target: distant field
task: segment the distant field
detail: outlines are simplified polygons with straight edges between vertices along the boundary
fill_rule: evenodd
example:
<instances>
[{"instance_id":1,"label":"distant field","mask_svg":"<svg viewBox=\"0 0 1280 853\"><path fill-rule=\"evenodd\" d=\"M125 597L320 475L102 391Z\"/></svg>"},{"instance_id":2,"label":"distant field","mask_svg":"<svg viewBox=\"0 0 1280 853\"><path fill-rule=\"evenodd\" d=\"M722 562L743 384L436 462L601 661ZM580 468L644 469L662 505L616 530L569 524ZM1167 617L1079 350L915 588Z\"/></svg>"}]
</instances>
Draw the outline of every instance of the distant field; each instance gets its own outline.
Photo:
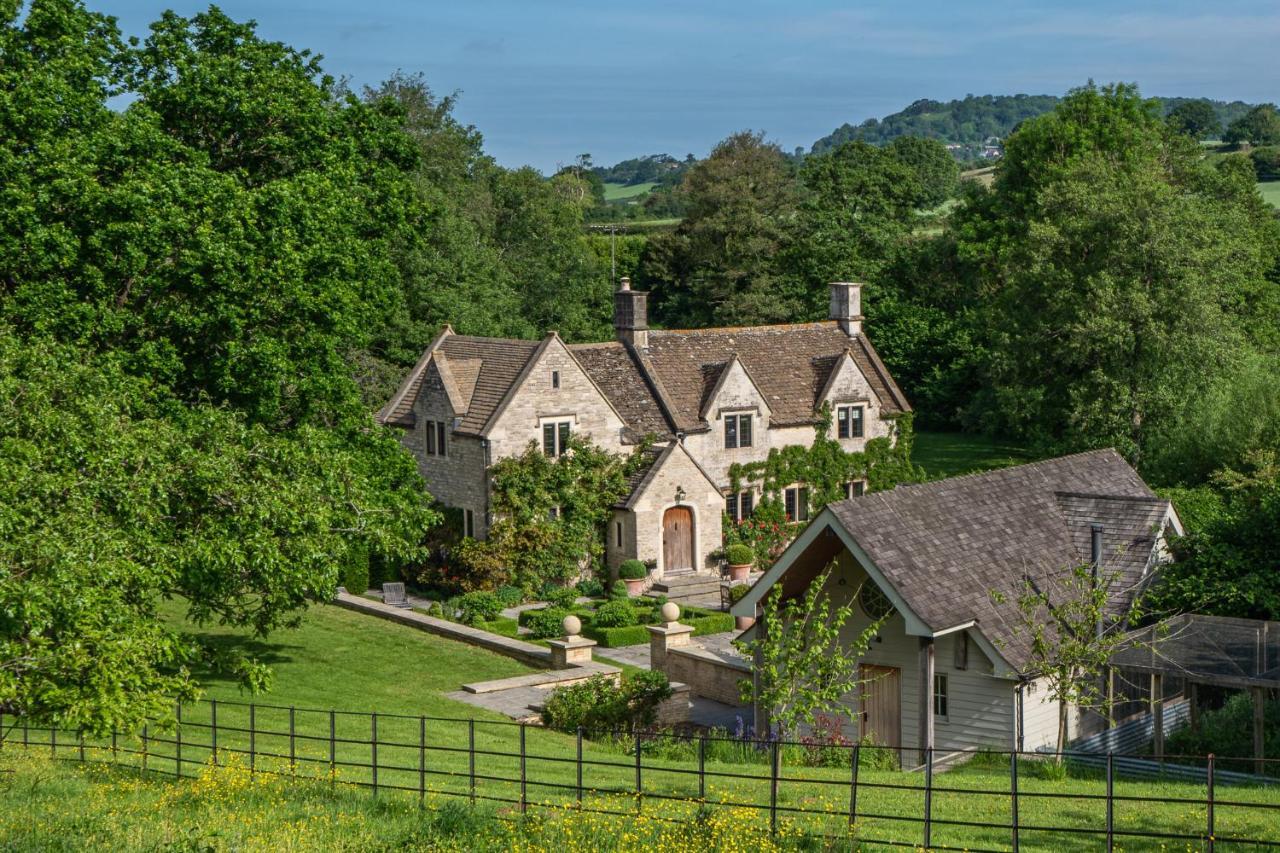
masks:
<instances>
[{"instance_id":1,"label":"distant field","mask_svg":"<svg viewBox=\"0 0 1280 853\"><path fill-rule=\"evenodd\" d=\"M639 197L647 194L657 185L654 181L640 184L629 185L614 183L604 183L605 201L620 201Z\"/></svg>"},{"instance_id":2,"label":"distant field","mask_svg":"<svg viewBox=\"0 0 1280 853\"><path fill-rule=\"evenodd\" d=\"M995 165L964 171L960 174L961 180L975 181L985 186L989 186L993 183L995 176Z\"/></svg>"},{"instance_id":3,"label":"distant field","mask_svg":"<svg viewBox=\"0 0 1280 853\"><path fill-rule=\"evenodd\" d=\"M912 460L925 469L931 480L1011 466L1032 460L1032 455L1025 449L1015 444L985 436L960 433L916 432Z\"/></svg>"},{"instance_id":4,"label":"distant field","mask_svg":"<svg viewBox=\"0 0 1280 853\"><path fill-rule=\"evenodd\" d=\"M1257 186L1264 200L1275 207L1280 208L1280 181L1260 182Z\"/></svg>"}]
</instances>

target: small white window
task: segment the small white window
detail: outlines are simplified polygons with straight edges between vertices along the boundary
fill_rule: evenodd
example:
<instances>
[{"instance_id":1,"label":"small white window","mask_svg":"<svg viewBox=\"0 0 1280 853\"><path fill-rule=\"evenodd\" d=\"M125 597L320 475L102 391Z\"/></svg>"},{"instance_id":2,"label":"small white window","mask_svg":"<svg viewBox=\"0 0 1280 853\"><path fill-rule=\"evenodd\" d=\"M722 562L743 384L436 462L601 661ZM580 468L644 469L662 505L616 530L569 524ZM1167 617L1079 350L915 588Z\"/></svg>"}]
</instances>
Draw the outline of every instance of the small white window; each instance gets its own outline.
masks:
<instances>
[{"instance_id":1,"label":"small white window","mask_svg":"<svg viewBox=\"0 0 1280 853\"><path fill-rule=\"evenodd\" d=\"M560 456L567 452L571 430L571 420L544 422L543 429L542 442L544 453L549 456Z\"/></svg>"},{"instance_id":2,"label":"small white window","mask_svg":"<svg viewBox=\"0 0 1280 853\"><path fill-rule=\"evenodd\" d=\"M550 520L554 521L560 518L562 514L561 506L556 505L551 507L548 512Z\"/></svg>"},{"instance_id":3,"label":"small white window","mask_svg":"<svg viewBox=\"0 0 1280 853\"><path fill-rule=\"evenodd\" d=\"M784 489L784 500L785 510L788 520L794 522L800 522L809 520L809 491L807 487L801 486Z\"/></svg>"},{"instance_id":4,"label":"small white window","mask_svg":"<svg viewBox=\"0 0 1280 853\"><path fill-rule=\"evenodd\" d=\"M866 483L864 480L855 480L845 484L845 497L849 499L863 495L865 493Z\"/></svg>"},{"instance_id":5,"label":"small white window","mask_svg":"<svg viewBox=\"0 0 1280 853\"><path fill-rule=\"evenodd\" d=\"M726 513L733 522L740 522L750 517L754 509L754 493L750 490L737 493L732 493L726 496Z\"/></svg>"},{"instance_id":6,"label":"small white window","mask_svg":"<svg viewBox=\"0 0 1280 853\"><path fill-rule=\"evenodd\" d=\"M436 421L437 441L437 454L443 457L447 456L446 449L446 424L442 421Z\"/></svg>"},{"instance_id":7,"label":"small white window","mask_svg":"<svg viewBox=\"0 0 1280 853\"><path fill-rule=\"evenodd\" d=\"M860 405L843 405L836 408L837 424L837 434L839 439L861 438L864 434L864 407Z\"/></svg>"},{"instance_id":8,"label":"small white window","mask_svg":"<svg viewBox=\"0 0 1280 853\"><path fill-rule=\"evenodd\" d=\"M948 715L948 709L947 676L944 674L935 674L933 688L934 714L936 718L946 719Z\"/></svg>"},{"instance_id":9,"label":"small white window","mask_svg":"<svg viewBox=\"0 0 1280 853\"><path fill-rule=\"evenodd\" d=\"M725 431L724 436L724 446L728 449L753 446L753 427L751 414L734 414L724 416Z\"/></svg>"},{"instance_id":10,"label":"small white window","mask_svg":"<svg viewBox=\"0 0 1280 853\"><path fill-rule=\"evenodd\" d=\"M560 389L560 372L557 370L551 370L551 387L554 389Z\"/></svg>"}]
</instances>

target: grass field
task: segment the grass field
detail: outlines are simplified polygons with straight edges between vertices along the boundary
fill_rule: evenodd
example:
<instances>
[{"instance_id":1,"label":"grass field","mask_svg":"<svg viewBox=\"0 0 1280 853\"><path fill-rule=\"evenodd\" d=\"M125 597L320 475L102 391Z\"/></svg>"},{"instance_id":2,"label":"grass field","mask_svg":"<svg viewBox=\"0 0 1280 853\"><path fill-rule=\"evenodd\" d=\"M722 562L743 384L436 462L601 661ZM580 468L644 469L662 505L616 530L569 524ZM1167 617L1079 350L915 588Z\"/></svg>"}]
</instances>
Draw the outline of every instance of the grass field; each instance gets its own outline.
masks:
<instances>
[{"instance_id":1,"label":"grass field","mask_svg":"<svg viewBox=\"0 0 1280 853\"><path fill-rule=\"evenodd\" d=\"M1280 181L1261 182L1257 186L1264 200L1275 207L1280 208Z\"/></svg>"},{"instance_id":2,"label":"grass field","mask_svg":"<svg viewBox=\"0 0 1280 853\"><path fill-rule=\"evenodd\" d=\"M1020 446L986 436L961 433L917 432L915 436L912 457L914 462L922 466L931 478L935 479L1011 466L1033 460L1033 456Z\"/></svg>"},{"instance_id":3,"label":"grass field","mask_svg":"<svg viewBox=\"0 0 1280 853\"><path fill-rule=\"evenodd\" d=\"M615 183L604 183L604 196L606 201L619 201L636 198L647 194L657 185L654 181L631 185Z\"/></svg>"},{"instance_id":4,"label":"grass field","mask_svg":"<svg viewBox=\"0 0 1280 853\"><path fill-rule=\"evenodd\" d=\"M209 767L208 704L185 710L183 750L186 772L199 778L170 783L135 774L139 756L119 754L120 767L81 768L40 758L51 750L33 731L31 751L15 748L16 731L0 754L0 776L0 849L391 849L401 846L454 846L467 849L771 849L767 810L744 806L771 802L766 755L733 743L711 743L706 768L708 809L698 803L697 753L688 741L665 738L644 745L642 804L634 797L635 758L624 744L585 743L583 781L586 807L626 813L643 808L643 818L565 813L575 791L574 738L534 727L526 730L529 813L551 816L514 827L487 818L512 813L519 796L519 727L441 695L464 682L526 672L527 667L471 647L332 607L315 607L300 628L251 647L276 667L275 687L258 701L282 707L257 709L255 748L277 756L258 757L253 776L233 751L247 747L247 708L219 703L219 747L225 768ZM1008 822L1011 817L1007 759L981 756L935 780L933 812L935 845L1008 849L1008 831L967 826L963 822ZM777 798L785 846L812 845L799 837L803 832L847 833L849 767L813 767L797 746L784 750ZM921 815L922 775L866 766L859 775L857 832L861 838L920 843L922 828L902 819ZM1039 761L1022 762L1020 818L1025 826L1103 827L1103 802L1092 799L1055 800L1044 794L1101 794L1104 782L1092 772L1061 778ZM1116 830L1198 834L1206 819L1202 785L1168 781L1121 781L1116 794L1155 800L1118 802ZM379 796L349 786L370 784L370 716L337 715L334 731L336 774L329 776L329 719L326 712L296 711L296 762L289 763L289 705L301 708L378 710ZM1276 838L1276 813L1218 804L1218 837ZM1022 833L1023 849L1096 850L1098 835L1029 829ZM467 809L445 808L468 791L467 722L475 718L480 824ZM171 772L176 762L174 739L152 730L148 756L151 769ZM1254 788L1229 788L1231 802L1280 802L1278 793ZM209 695L244 700L228 683L213 681ZM416 813L418 779L426 778L426 817ZM90 755L109 760L108 742L88 741ZM78 745L65 735L57 754L72 758ZM242 643L231 632L213 631L225 644ZM669 826L664 819L693 820L693 827ZM428 721L421 731L419 714L456 719ZM272 774L301 778L272 782ZM418 747L422 730L428 750Z\"/></svg>"}]
</instances>

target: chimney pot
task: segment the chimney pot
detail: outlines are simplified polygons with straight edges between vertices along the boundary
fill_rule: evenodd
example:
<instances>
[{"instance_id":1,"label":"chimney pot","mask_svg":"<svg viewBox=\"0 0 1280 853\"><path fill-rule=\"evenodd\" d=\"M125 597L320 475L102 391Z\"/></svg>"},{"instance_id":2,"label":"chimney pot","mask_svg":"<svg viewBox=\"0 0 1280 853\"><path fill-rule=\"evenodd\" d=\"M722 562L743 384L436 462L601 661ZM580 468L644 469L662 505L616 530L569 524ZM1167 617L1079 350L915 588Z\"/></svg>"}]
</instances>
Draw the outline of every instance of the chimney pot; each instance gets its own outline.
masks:
<instances>
[{"instance_id":1,"label":"chimney pot","mask_svg":"<svg viewBox=\"0 0 1280 853\"><path fill-rule=\"evenodd\" d=\"M861 289L863 284L855 282L831 282L830 287L830 306L829 319L837 321L841 329L850 337L862 334Z\"/></svg>"},{"instance_id":2,"label":"chimney pot","mask_svg":"<svg viewBox=\"0 0 1280 853\"><path fill-rule=\"evenodd\" d=\"M629 277L621 277L620 282L619 291L630 291L631 281Z\"/></svg>"}]
</instances>

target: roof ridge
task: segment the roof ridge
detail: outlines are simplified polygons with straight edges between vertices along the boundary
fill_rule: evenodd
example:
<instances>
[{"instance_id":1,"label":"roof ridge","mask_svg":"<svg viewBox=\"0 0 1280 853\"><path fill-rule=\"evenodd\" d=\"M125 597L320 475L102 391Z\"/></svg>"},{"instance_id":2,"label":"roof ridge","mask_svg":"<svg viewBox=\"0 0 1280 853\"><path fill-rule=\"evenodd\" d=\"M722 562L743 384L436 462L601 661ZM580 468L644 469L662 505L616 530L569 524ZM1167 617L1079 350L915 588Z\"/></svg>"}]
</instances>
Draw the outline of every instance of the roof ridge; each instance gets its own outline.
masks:
<instances>
[{"instance_id":1,"label":"roof ridge","mask_svg":"<svg viewBox=\"0 0 1280 853\"><path fill-rule=\"evenodd\" d=\"M650 329L648 334L677 334L682 335L710 333L744 332L801 329L829 328L836 326L836 321L827 320L793 323L766 324L747 326L734 326L708 327L681 329Z\"/></svg>"},{"instance_id":2,"label":"roof ridge","mask_svg":"<svg viewBox=\"0 0 1280 853\"><path fill-rule=\"evenodd\" d=\"M1121 495L1098 492L1086 492L1064 491L1055 490L1053 494L1058 497L1072 497L1110 500L1141 501L1164 504L1171 503L1168 499L1162 498L1157 495Z\"/></svg>"},{"instance_id":3,"label":"roof ridge","mask_svg":"<svg viewBox=\"0 0 1280 853\"><path fill-rule=\"evenodd\" d=\"M496 337L452 334L449 339L456 341L480 342L506 344L517 344L526 346L535 347L545 340L545 336L537 340Z\"/></svg>"},{"instance_id":4,"label":"roof ridge","mask_svg":"<svg viewBox=\"0 0 1280 853\"><path fill-rule=\"evenodd\" d=\"M1068 460L1087 456L1114 453L1119 456L1118 451L1111 447L1076 452L1071 454L1026 462L1000 468L974 472L918 483L904 484L889 491L872 493L881 496L908 490L915 490L974 479L992 477L1023 469L1036 468L1051 464L1055 464Z\"/></svg>"}]
</instances>

